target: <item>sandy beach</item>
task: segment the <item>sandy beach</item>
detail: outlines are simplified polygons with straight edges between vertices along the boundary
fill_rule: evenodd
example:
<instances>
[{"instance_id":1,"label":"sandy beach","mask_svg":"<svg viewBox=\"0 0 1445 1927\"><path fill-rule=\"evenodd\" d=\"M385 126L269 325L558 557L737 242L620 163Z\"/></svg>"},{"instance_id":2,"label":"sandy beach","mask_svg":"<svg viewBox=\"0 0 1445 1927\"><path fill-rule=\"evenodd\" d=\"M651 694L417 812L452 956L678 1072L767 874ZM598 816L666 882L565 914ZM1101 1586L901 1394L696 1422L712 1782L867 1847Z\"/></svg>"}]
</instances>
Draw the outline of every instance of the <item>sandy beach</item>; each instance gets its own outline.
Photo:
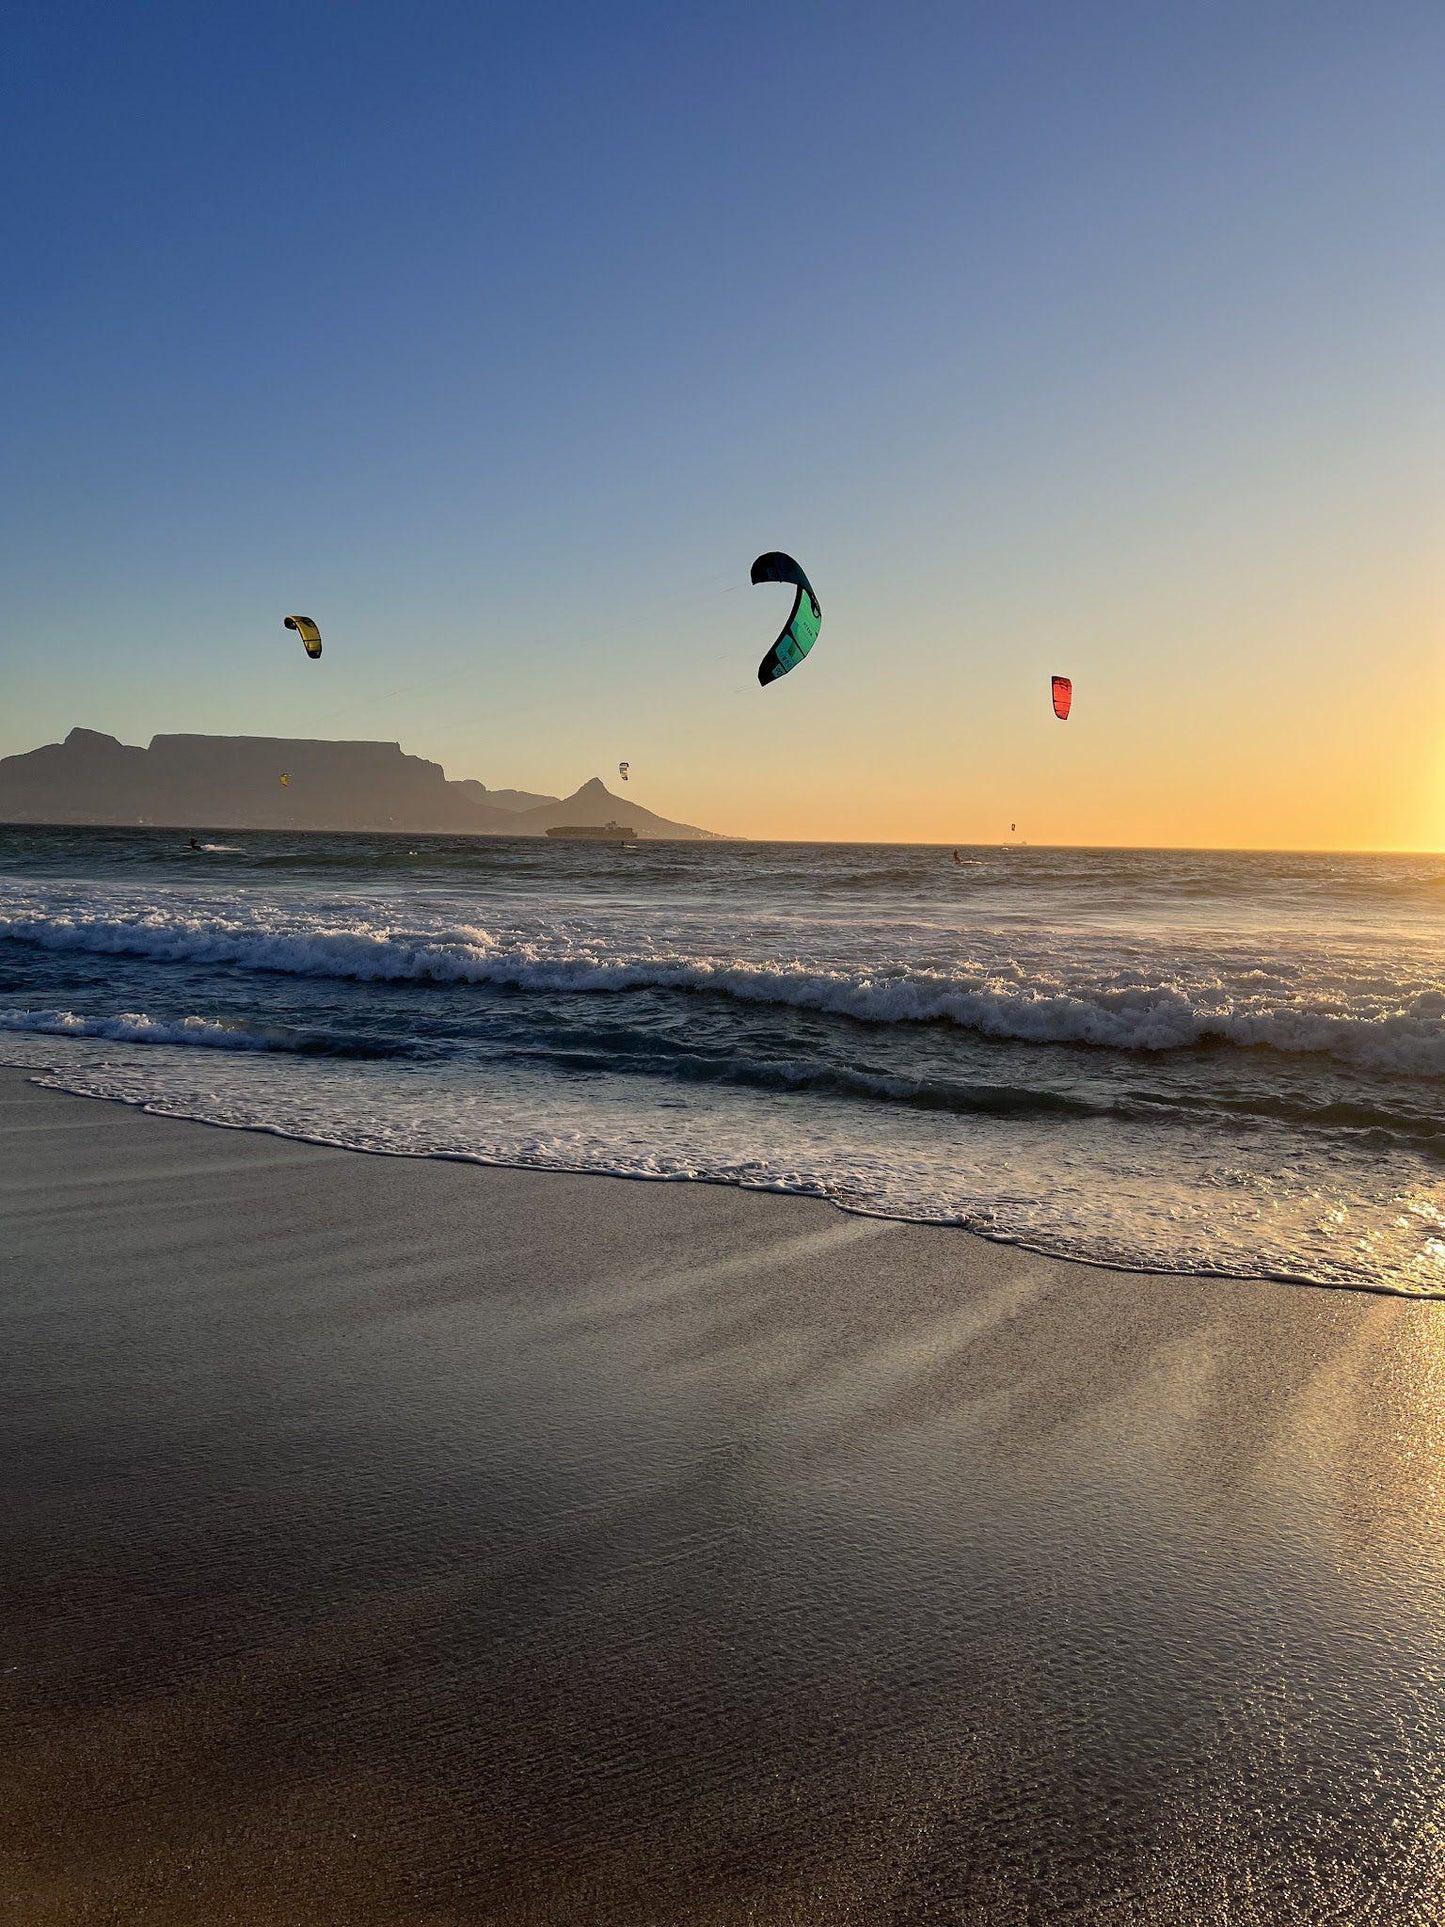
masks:
<instances>
[{"instance_id":1,"label":"sandy beach","mask_svg":"<svg viewBox=\"0 0 1445 1927\"><path fill-rule=\"evenodd\" d=\"M35 1088L11 1072L0 1079L4 1276L0 1299L0 1460L5 1522L0 1622L0 1915L17 1924L779 1922L1421 1923L1445 1918L1443 1306L1361 1294L1091 1270L946 1231L845 1215L820 1202L697 1184L652 1184L363 1155L165 1119Z\"/></svg>"}]
</instances>

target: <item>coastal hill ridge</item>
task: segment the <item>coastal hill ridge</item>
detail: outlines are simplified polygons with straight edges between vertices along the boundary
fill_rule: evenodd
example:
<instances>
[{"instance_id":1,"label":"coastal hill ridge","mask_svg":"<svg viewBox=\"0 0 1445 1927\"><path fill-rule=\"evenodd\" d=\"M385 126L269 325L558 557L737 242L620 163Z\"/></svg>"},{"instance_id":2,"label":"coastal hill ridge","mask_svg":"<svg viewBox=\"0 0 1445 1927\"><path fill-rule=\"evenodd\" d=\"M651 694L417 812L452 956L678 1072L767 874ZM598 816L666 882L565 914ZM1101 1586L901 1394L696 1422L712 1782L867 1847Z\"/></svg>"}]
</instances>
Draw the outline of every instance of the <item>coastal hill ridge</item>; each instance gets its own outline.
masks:
<instances>
[{"instance_id":1,"label":"coastal hill ridge","mask_svg":"<svg viewBox=\"0 0 1445 1927\"><path fill-rule=\"evenodd\" d=\"M404 752L396 742L342 741L188 734L156 734L147 748L129 746L106 734L77 726L62 742L0 759L0 821L21 823L542 836L554 826L616 824L633 828L639 837L709 839L713 832L666 818L610 791L595 776L566 798L519 790L491 790L474 779L449 780L440 764Z\"/></svg>"}]
</instances>

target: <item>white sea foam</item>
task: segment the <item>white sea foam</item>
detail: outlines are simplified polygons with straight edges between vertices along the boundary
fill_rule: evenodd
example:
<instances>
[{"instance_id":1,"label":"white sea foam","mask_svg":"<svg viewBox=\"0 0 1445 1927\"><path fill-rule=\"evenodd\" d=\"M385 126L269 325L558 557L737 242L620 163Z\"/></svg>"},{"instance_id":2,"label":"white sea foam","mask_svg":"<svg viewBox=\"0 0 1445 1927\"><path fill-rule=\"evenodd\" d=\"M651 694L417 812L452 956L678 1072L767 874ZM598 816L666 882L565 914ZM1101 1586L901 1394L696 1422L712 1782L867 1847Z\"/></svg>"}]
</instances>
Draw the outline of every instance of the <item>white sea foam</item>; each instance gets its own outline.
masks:
<instances>
[{"instance_id":1,"label":"white sea foam","mask_svg":"<svg viewBox=\"0 0 1445 1927\"><path fill-rule=\"evenodd\" d=\"M31 1036L0 1041L0 1061L19 1063L56 1088L143 1106L161 1114L277 1134L361 1151L664 1181L702 1180L827 1199L849 1210L958 1227L1065 1256L1129 1268L1278 1278L1445 1297L1445 1225L1431 1171L1413 1160L1396 1160L1392 1182L1381 1185L1379 1163L1360 1147L1335 1153L1328 1171L1290 1153L1297 1143L1288 1131L1269 1131L1249 1164L1222 1158L1207 1119L1191 1131L1164 1133L1125 1123L1060 1132L1037 1119L966 1119L908 1112L881 1134L869 1118L822 1110L808 1098L704 1090L681 1105L657 1089L606 1076L569 1088L538 1072L510 1069L506 1077L425 1067L309 1061L302 1081L284 1059L256 1056L218 1058L199 1076L176 1054Z\"/></svg>"},{"instance_id":2,"label":"white sea foam","mask_svg":"<svg viewBox=\"0 0 1445 1927\"><path fill-rule=\"evenodd\" d=\"M1328 1057L1370 1070L1426 1077L1445 1077L1445 993L1420 977L1348 969L1337 957L1330 975L1248 954L1238 955L1229 974L1172 957L1169 974L1145 971L1133 952L1076 957L1020 954L1006 933L969 932L964 969L865 954L845 960L697 954L638 930L578 929L541 920L526 933L444 922L404 929L353 914L348 920L274 908L196 918L153 907L123 917L77 912L0 914L0 941L50 951L236 966L249 970L357 982L463 984L535 991L612 994L651 989L704 993L880 1024L947 1023L989 1039L1155 1053L1214 1043Z\"/></svg>"},{"instance_id":3,"label":"white sea foam","mask_svg":"<svg viewBox=\"0 0 1445 1927\"><path fill-rule=\"evenodd\" d=\"M223 1023L195 1015L174 1021L154 1019L144 1013L120 1013L110 1017L90 1017L68 1011L0 1010L0 1030L68 1038L106 1040L115 1042L242 1051L296 1050L300 1042L276 1030L261 1031Z\"/></svg>"}]
</instances>

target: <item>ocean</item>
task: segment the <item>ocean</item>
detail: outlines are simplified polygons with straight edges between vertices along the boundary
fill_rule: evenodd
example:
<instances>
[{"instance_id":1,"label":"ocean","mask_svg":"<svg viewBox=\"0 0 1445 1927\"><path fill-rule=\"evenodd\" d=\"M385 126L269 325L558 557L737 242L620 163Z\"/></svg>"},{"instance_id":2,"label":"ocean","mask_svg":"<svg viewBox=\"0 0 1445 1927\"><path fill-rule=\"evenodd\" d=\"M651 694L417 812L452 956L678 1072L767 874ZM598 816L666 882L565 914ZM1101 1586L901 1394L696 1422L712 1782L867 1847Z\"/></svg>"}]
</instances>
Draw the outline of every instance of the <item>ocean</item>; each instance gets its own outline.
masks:
<instances>
[{"instance_id":1,"label":"ocean","mask_svg":"<svg viewBox=\"0 0 1445 1927\"><path fill-rule=\"evenodd\" d=\"M1093 1263L1445 1297L1445 859L1435 857L1094 850L923 846L639 843L620 850L525 839L215 832L193 854L184 831L0 828L0 1058L51 1086L173 1115L383 1153L764 1188L827 1198L846 1210L935 1223Z\"/></svg>"}]
</instances>

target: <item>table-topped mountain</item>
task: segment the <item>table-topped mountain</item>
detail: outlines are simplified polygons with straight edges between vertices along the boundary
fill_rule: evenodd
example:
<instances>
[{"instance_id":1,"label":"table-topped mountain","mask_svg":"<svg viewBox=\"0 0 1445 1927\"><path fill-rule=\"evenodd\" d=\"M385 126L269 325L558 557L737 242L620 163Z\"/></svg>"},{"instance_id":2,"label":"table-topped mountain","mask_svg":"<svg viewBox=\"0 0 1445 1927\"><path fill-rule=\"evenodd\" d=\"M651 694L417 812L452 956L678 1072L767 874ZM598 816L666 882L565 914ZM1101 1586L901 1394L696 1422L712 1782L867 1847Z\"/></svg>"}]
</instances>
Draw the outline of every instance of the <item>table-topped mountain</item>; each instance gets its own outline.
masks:
<instances>
[{"instance_id":1,"label":"table-topped mountain","mask_svg":"<svg viewBox=\"0 0 1445 1927\"><path fill-rule=\"evenodd\" d=\"M147 748L128 746L103 733L76 727L63 742L0 759L0 822L273 829L539 835L558 825L619 823L646 837L707 839L711 832L664 818L609 790L595 777L566 799L517 790L490 790L477 780L448 780L441 765L403 752L398 743L169 734L154 736Z\"/></svg>"}]
</instances>

